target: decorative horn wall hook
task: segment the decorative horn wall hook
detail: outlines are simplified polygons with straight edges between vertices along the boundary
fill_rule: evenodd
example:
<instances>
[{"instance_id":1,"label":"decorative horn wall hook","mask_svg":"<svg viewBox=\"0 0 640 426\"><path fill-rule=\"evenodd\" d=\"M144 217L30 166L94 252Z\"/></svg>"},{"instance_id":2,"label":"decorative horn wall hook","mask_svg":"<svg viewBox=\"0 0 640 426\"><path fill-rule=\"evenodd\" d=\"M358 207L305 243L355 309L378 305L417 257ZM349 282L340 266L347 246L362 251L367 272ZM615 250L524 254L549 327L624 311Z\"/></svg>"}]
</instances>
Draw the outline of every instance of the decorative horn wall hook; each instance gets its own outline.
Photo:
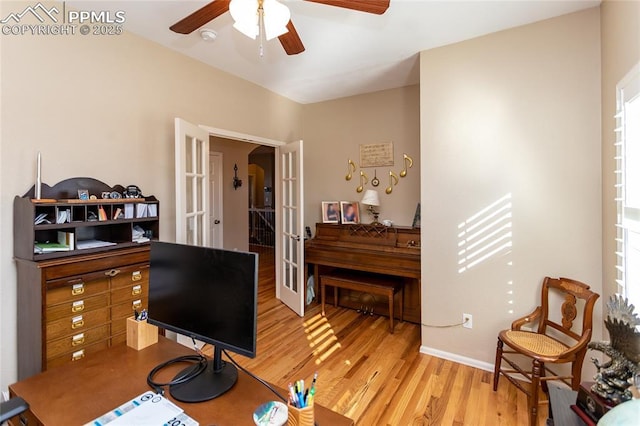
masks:
<instances>
[{"instance_id":1,"label":"decorative horn wall hook","mask_svg":"<svg viewBox=\"0 0 640 426\"><path fill-rule=\"evenodd\" d=\"M386 194L391 194L393 190L393 186L398 184L398 177L391 169L389 172L389 186L385 189Z\"/></svg>"},{"instance_id":2,"label":"decorative horn wall hook","mask_svg":"<svg viewBox=\"0 0 640 426\"><path fill-rule=\"evenodd\" d=\"M356 166L354 162L350 159L348 161L348 171L346 176L345 177L346 180L348 181L352 179L352 173L355 172L356 168Z\"/></svg>"},{"instance_id":3,"label":"decorative horn wall hook","mask_svg":"<svg viewBox=\"0 0 640 426\"><path fill-rule=\"evenodd\" d=\"M405 177L407 174L407 168L411 168L413 164L413 161L411 157L406 154L403 154L403 159L404 167L402 171L399 173L400 177Z\"/></svg>"},{"instance_id":4,"label":"decorative horn wall hook","mask_svg":"<svg viewBox=\"0 0 640 426\"><path fill-rule=\"evenodd\" d=\"M364 171L361 170L360 175L360 184L356 189L357 192L359 193L363 191L364 187L364 185L368 182L368 178L364 172Z\"/></svg>"}]
</instances>

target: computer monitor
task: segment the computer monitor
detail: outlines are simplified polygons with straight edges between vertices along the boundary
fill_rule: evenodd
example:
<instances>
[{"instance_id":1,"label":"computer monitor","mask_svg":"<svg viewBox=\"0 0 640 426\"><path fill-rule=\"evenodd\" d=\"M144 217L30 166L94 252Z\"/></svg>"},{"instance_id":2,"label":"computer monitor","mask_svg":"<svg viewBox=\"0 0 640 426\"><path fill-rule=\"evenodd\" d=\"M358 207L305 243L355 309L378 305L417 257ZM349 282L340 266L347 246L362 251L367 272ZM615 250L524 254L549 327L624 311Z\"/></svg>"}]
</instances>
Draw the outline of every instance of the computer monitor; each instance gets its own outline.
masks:
<instances>
[{"instance_id":1,"label":"computer monitor","mask_svg":"<svg viewBox=\"0 0 640 426\"><path fill-rule=\"evenodd\" d=\"M214 345L214 356L203 372L188 382L169 386L170 393L175 399L185 402L199 402L217 397L231 388L237 380L237 371L234 365L221 359L223 349L254 358L256 353L258 258L256 253L243 252L155 241L151 241L149 285L148 322L156 326Z\"/></svg>"}]
</instances>

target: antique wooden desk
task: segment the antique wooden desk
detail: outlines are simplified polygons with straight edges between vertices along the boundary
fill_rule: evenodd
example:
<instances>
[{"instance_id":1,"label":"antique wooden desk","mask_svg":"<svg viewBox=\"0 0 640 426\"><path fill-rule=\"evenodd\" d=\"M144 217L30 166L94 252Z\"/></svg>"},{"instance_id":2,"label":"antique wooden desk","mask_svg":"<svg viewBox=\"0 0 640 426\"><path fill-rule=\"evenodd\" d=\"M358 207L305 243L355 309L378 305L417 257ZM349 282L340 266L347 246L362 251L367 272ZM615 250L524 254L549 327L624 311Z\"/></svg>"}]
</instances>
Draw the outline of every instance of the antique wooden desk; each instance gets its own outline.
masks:
<instances>
[{"instance_id":1,"label":"antique wooden desk","mask_svg":"<svg viewBox=\"0 0 640 426\"><path fill-rule=\"evenodd\" d=\"M29 403L30 409L25 415L29 425L81 425L92 420L149 390L146 380L148 373L157 365L177 356L193 354L192 350L160 335L158 343L139 351L122 344L114 346L91 357L48 370L9 386L11 396L21 396ZM239 369L237 383L230 391L215 399L200 403L184 403L173 400L167 391L164 396L184 409L185 413L203 425L253 425L252 413L261 403L278 399L271 391ZM315 421L318 426L354 425L352 420L317 404L315 410ZM156 376L159 381L168 380L185 365L171 366Z\"/></svg>"}]
</instances>

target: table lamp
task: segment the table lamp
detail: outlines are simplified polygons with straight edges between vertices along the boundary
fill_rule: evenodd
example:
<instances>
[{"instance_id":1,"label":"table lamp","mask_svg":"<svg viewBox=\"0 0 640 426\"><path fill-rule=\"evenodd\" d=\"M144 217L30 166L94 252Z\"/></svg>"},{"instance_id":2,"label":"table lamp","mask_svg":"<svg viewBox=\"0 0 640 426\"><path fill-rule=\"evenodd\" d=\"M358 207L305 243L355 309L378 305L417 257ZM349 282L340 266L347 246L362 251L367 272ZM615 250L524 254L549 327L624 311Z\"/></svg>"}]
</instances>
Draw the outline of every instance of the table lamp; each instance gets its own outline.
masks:
<instances>
[{"instance_id":1,"label":"table lamp","mask_svg":"<svg viewBox=\"0 0 640 426\"><path fill-rule=\"evenodd\" d=\"M379 212L373 208L380 205L379 196L377 190L366 190L361 201L362 204L369 205L367 209L374 219L371 223L373 225L380 225L380 222L378 222L378 218Z\"/></svg>"}]
</instances>

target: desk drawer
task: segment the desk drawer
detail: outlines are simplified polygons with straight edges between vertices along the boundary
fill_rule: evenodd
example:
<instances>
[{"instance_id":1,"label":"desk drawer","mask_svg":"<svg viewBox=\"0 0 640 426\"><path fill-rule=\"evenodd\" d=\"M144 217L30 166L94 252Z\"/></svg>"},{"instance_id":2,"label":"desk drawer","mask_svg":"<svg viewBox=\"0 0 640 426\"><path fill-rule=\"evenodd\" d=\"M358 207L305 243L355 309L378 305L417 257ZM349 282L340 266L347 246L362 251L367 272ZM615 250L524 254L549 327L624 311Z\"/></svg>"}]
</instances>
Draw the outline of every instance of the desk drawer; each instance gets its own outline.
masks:
<instances>
[{"instance_id":1,"label":"desk drawer","mask_svg":"<svg viewBox=\"0 0 640 426\"><path fill-rule=\"evenodd\" d=\"M94 296L80 299L52 306L46 308L46 321L47 323L64 318L70 318L90 311L108 306L109 293L104 293Z\"/></svg>"},{"instance_id":2,"label":"desk drawer","mask_svg":"<svg viewBox=\"0 0 640 426\"><path fill-rule=\"evenodd\" d=\"M131 302L135 300L143 297L147 297L148 293L148 282L144 281L142 282L134 283L130 283L125 287L120 288L112 290L111 297L111 304L114 305L119 304L125 302Z\"/></svg>"},{"instance_id":3,"label":"desk drawer","mask_svg":"<svg viewBox=\"0 0 640 426\"><path fill-rule=\"evenodd\" d=\"M88 329L72 335L53 341L48 341L46 345L47 351L47 359L51 359L59 356L67 352L77 351L101 340L109 339L109 328L108 324L106 324L92 329Z\"/></svg>"},{"instance_id":4,"label":"desk drawer","mask_svg":"<svg viewBox=\"0 0 640 426\"><path fill-rule=\"evenodd\" d=\"M104 340L92 345L87 345L86 347L67 353L55 358L48 358L46 366L47 369L65 364L70 362L77 361L91 355L104 350L109 347L109 340Z\"/></svg>"},{"instance_id":5,"label":"desk drawer","mask_svg":"<svg viewBox=\"0 0 640 426\"><path fill-rule=\"evenodd\" d=\"M130 287L135 284L148 283L148 278L149 264L144 264L140 265L137 265L120 268L118 268L118 273L112 276L111 288L114 289L124 287Z\"/></svg>"},{"instance_id":6,"label":"desk drawer","mask_svg":"<svg viewBox=\"0 0 640 426\"><path fill-rule=\"evenodd\" d=\"M28 410L8 420L8 424L11 426L43 426L43 424L37 420L37 419L30 410Z\"/></svg>"},{"instance_id":7,"label":"desk drawer","mask_svg":"<svg viewBox=\"0 0 640 426\"><path fill-rule=\"evenodd\" d=\"M103 308L82 313L47 323L46 330L46 337L48 341L55 340L68 335L74 335L83 331L89 329L102 325L108 322L109 318L109 310L108 306Z\"/></svg>"},{"instance_id":8,"label":"desk drawer","mask_svg":"<svg viewBox=\"0 0 640 426\"><path fill-rule=\"evenodd\" d=\"M116 346L114 345L122 344L126 343L127 338L126 333L123 333L115 335L112 332L111 346Z\"/></svg>"},{"instance_id":9,"label":"desk drawer","mask_svg":"<svg viewBox=\"0 0 640 426\"><path fill-rule=\"evenodd\" d=\"M95 278L87 281L86 277L73 277L63 281L47 282L46 305L51 306L62 303L83 299L97 294L104 293L109 291L109 281L108 277Z\"/></svg>"},{"instance_id":10,"label":"desk drawer","mask_svg":"<svg viewBox=\"0 0 640 426\"><path fill-rule=\"evenodd\" d=\"M148 299L145 297L143 298L136 299L126 303L119 304L111 307L111 320L112 318L111 331L112 335L126 332L126 319L133 316L136 309L139 312L147 307L148 303Z\"/></svg>"}]
</instances>

